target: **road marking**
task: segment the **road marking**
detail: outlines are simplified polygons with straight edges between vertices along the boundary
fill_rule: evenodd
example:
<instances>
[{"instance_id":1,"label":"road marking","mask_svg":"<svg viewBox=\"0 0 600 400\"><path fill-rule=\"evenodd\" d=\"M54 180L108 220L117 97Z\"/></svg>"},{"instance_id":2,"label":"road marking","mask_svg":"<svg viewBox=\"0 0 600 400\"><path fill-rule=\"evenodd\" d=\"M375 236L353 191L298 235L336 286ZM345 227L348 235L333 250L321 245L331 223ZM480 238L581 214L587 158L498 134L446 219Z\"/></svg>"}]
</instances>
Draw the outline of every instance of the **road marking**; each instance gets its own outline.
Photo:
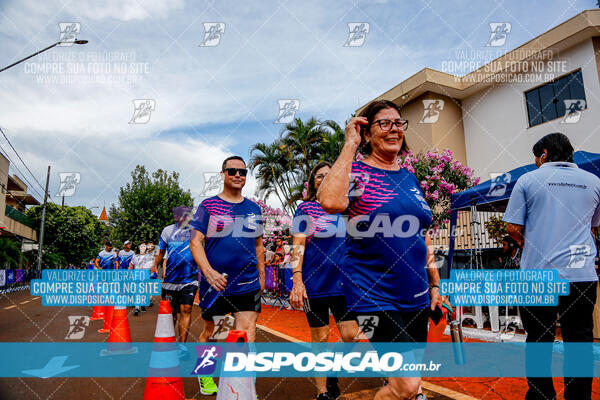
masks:
<instances>
[{"instance_id":1,"label":"road marking","mask_svg":"<svg viewBox=\"0 0 600 400\"><path fill-rule=\"evenodd\" d=\"M17 307L16 305L12 305L12 306L5 307L4 309L6 310L11 309Z\"/></svg>"},{"instance_id":2,"label":"road marking","mask_svg":"<svg viewBox=\"0 0 600 400\"><path fill-rule=\"evenodd\" d=\"M30 302L32 300L28 300L24 301L19 303L20 304L25 304Z\"/></svg>"},{"instance_id":3,"label":"road marking","mask_svg":"<svg viewBox=\"0 0 600 400\"><path fill-rule=\"evenodd\" d=\"M422 380L421 384L423 388L450 398L454 400L479 400L474 397L450 389ZM296 343L301 342L301 340L267 327L263 325L257 324L256 327L266 332L288 341ZM353 393L346 394L346 396L358 394L358 397L347 397L350 399L355 399L364 398L361 396L371 392L375 393L379 389L370 389Z\"/></svg>"},{"instance_id":4,"label":"road marking","mask_svg":"<svg viewBox=\"0 0 600 400\"><path fill-rule=\"evenodd\" d=\"M42 298L39 296L37 296L31 299L32 300L36 300Z\"/></svg>"},{"instance_id":5,"label":"road marking","mask_svg":"<svg viewBox=\"0 0 600 400\"><path fill-rule=\"evenodd\" d=\"M444 387L422 380L421 383L422 387L428 390L438 393L456 400L477 400L476 398Z\"/></svg>"},{"instance_id":6,"label":"road marking","mask_svg":"<svg viewBox=\"0 0 600 400\"><path fill-rule=\"evenodd\" d=\"M290 342L293 342L295 343L302 342L298 339L280 332L267 327L266 326L257 324L256 327L261 329L268 333L272 334Z\"/></svg>"}]
</instances>

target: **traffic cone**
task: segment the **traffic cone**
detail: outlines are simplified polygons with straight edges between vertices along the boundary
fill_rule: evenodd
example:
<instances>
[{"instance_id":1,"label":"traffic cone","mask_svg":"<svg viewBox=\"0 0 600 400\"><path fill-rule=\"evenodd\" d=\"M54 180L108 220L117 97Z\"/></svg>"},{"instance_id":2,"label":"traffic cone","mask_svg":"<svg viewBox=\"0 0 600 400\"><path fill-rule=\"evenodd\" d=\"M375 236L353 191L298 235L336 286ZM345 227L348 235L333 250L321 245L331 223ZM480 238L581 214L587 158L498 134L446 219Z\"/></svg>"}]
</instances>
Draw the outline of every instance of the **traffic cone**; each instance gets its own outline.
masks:
<instances>
[{"instance_id":1,"label":"traffic cone","mask_svg":"<svg viewBox=\"0 0 600 400\"><path fill-rule=\"evenodd\" d=\"M92 316L90 317L90 321L99 320L104 319L104 312L105 306L94 306L93 309Z\"/></svg>"},{"instance_id":2,"label":"traffic cone","mask_svg":"<svg viewBox=\"0 0 600 400\"><path fill-rule=\"evenodd\" d=\"M237 400L254 400L257 398L254 377L221 377L219 380L218 391L216 400L226 400L235 398ZM235 330L231 330L226 340L226 343L237 343L247 351L247 335L245 331Z\"/></svg>"},{"instance_id":3,"label":"traffic cone","mask_svg":"<svg viewBox=\"0 0 600 400\"><path fill-rule=\"evenodd\" d=\"M150 360L150 366L145 388L143 400L185 400L183 381L180 374L179 363L179 359L177 351L174 326L171 307L169 300L162 300L160 303L152 354Z\"/></svg>"},{"instance_id":4,"label":"traffic cone","mask_svg":"<svg viewBox=\"0 0 600 400\"><path fill-rule=\"evenodd\" d=\"M447 324L447 318L448 310L444 307L440 307L442 313L442 317L440 319L437 324L429 317L429 325L427 338L427 342L442 342L442 338Z\"/></svg>"},{"instance_id":5,"label":"traffic cone","mask_svg":"<svg viewBox=\"0 0 600 400\"><path fill-rule=\"evenodd\" d=\"M105 306L104 321L103 327L97 332L101 333L109 333L112 323L113 314L114 306Z\"/></svg>"},{"instance_id":6,"label":"traffic cone","mask_svg":"<svg viewBox=\"0 0 600 400\"><path fill-rule=\"evenodd\" d=\"M107 349L103 349L100 353L101 356L105 356L121 354L134 354L138 352L138 348L131 345L131 338L128 320L127 308L123 306L114 307Z\"/></svg>"}]
</instances>

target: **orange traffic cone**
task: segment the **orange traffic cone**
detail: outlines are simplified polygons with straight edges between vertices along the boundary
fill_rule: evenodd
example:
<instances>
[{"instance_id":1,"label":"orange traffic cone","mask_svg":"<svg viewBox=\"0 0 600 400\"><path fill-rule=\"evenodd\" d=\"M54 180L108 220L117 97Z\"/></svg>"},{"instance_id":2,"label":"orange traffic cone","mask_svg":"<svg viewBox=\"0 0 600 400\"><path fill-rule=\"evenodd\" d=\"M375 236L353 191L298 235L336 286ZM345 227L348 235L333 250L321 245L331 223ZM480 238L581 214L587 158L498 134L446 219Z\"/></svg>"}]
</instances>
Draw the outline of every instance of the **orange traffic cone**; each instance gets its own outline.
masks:
<instances>
[{"instance_id":1,"label":"orange traffic cone","mask_svg":"<svg viewBox=\"0 0 600 400\"><path fill-rule=\"evenodd\" d=\"M257 398L254 377L221 377L219 380L219 385L216 400L225 400L235 398L239 400L253 400ZM247 335L245 331L237 330L231 330L226 340L227 343L237 343L241 346L243 346L243 351L248 351L247 346Z\"/></svg>"},{"instance_id":2,"label":"orange traffic cone","mask_svg":"<svg viewBox=\"0 0 600 400\"><path fill-rule=\"evenodd\" d=\"M104 318L104 322L103 327L97 332L101 333L109 333L112 323L113 314L114 306L105 306Z\"/></svg>"},{"instance_id":3,"label":"orange traffic cone","mask_svg":"<svg viewBox=\"0 0 600 400\"><path fill-rule=\"evenodd\" d=\"M150 366L145 388L143 400L185 400L183 381L180 375L179 362L177 351L174 326L171 307L169 300L162 300L160 303L153 348L150 360Z\"/></svg>"},{"instance_id":4,"label":"orange traffic cone","mask_svg":"<svg viewBox=\"0 0 600 400\"><path fill-rule=\"evenodd\" d=\"M93 309L92 316L90 317L90 321L99 320L104 319L104 312L105 306L94 306Z\"/></svg>"},{"instance_id":5,"label":"orange traffic cone","mask_svg":"<svg viewBox=\"0 0 600 400\"><path fill-rule=\"evenodd\" d=\"M131 345L131 338L126 306L118 306L113 309L112 320L108 342L107 349L102 350L99 355L103 356L122 354L134 354L139 350Z\"/></svg>"},{"instance_id":6,"label":"orange traffic cone","mask_svg":"<svg viewBox=\"0 0 600 400\"><path fill-rule=\"evenodd\" d=\"M226 342L231 343L247 343L248 340L246 331L240 330L231 330L228 335L226 339Z\"/></svg>"},{"instance_id":7,"label":"orange traffic cone","mask_svg":"<svg viewBox=\"0 0 600 400\"><path fill-rule=\"evenodd\" d=\"M429 326L427 338L427 342L442 342L442 338L447 324L446 318L448 311L445 307L440 307L442 316L441 317L437 324L429 317Z\"/></svg>"}]
</instances>

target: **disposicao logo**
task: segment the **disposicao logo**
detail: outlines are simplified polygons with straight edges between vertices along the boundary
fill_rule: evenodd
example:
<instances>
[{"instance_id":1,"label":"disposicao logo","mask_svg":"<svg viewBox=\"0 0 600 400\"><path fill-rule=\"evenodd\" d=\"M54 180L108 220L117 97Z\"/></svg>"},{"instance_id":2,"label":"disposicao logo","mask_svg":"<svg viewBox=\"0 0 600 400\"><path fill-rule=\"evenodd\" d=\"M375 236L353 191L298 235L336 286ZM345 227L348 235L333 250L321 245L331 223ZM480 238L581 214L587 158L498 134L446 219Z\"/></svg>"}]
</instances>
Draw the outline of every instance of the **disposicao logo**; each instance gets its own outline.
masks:
<instances>
[{"instance_id":1,"label":"disposicao logo","mask_svg":"<svg viewBox=\"0 0 600 400\"><path fill-rule=\"evenodd\" d=\"M222 350L220 346L196 346L196 350L198 357L197 361L196 366L192 372L192 375L199 375L203 376L212 375L216 368L217 360L221 358Z\"/></svg>"}]
</instances>

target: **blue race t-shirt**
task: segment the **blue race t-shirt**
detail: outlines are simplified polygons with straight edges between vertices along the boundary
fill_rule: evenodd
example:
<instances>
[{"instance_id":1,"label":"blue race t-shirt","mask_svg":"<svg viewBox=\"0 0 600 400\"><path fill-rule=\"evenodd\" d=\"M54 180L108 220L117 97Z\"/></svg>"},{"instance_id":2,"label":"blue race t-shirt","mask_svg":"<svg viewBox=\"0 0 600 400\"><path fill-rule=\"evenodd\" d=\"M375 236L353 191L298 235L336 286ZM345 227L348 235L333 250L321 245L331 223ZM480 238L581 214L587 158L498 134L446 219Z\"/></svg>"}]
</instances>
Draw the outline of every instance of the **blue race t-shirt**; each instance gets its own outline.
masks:
<instances>
[{"instance_id":1,"label":"blue race t-shirt","mask_svg":"<svg viewBox=\"0 0 600 400\"><path fill-rule=\"evenodd\" d=\"M600 225L600 180L597 176L578 168L576 164L565 162L547 162L537 169L521 176L516 182L512 192L503 218L505 222L524 226L524 245L520 263L521 269L557 269L560 278L575 282L598 281L595 269L596 248L590 228Z\"/></svg>"},{"instance_id":2,"label":"blue race t-shirt","mask_svg":"<svg viewBox=\"0 0 600 400\"><path fill-rule=\"evenodd\" d=\"M135 254L132 250L127 251L123 250L121 251L120 251L118 255L119 263L119 269L128 269L132 260L132 259Z\"/></svg>"},{"instance_id":3,"label":"blue race t-shirt","mask_svg":"<svg viewBox=\"0 0 600 400\"><path fill-rule=\"evenodd\" d=\"M116 265L115 266L115 262L117 258L117 254L112 250L109 252L105 251L107 250L103 250L97 255L97 260L98 258L99 262L100 269L115 269Z\"/></svg>"},{"instance_id":4,"label":"blue race t-shirt","mask_svg":"<svg viewBox=\"0 0 600 400\"><path fill-rule=\"evenodd\" d=\"M331 215L326 213L317 201L305 201L298 206L294 218L292 230L294 234L306 234L306 242L302 267L302 276L308 297L312 298L343 295L341 276L344 272L341 263L344 253L345 229L344 220L340 214Z\"/></svg>"},{"instance_id":5,"label":"blue race t-shirt","mask_svg":"<svg viewBox=\"0 0 600 400\"><path fill-rule=\"evenodd\" d=\"M88 270L93 270L95 267L94 259L92 259L88 264Z\"/></svg>"},{"instance_id":6,"label":"blue race t-shirt","mask_svg":"<svg viewBox=\"0 0 600 400\"><path fill-rule=\"evenodd\" d=\"M191 225L184 223L178 223L167 226L163 230L160 237L158 248L167 251L166 265L162 287L169 290L176 290L183 286L190 284L197 284L198 274L198 268L193 259L189 246L189 242L191 234Z\"/></svg>"},{"instance_id":7,"label":"blue race t-shirt","mask_svg":"<svg viewBox=\"0 0 600 400\"><path fill-rule=\"evenodd\" d=\"M223 295L243 294L260 290L260 285L258 272L255 239L262 236L262 220L261 209L257 204L246 198L241 203L229 203L216 195L203 201L197 210L191 224L193 228L205 235L205 253L212 268L219 272L228 274L227 285ZM210 286L205 279L200 279L199 297L202 298Z\"/></svg>"},{"instance_id":8,"label":"blue race t-shirt","mask_svg":"<svg viewBox=\"0 0 600 400\"><path fill-rule=\"evenodd\" d=\"M352 167L352 181L349 188L349 206L346 212L349 218L347 225L346 254L344 262L344 290L350 311L365 312L390 310L413 311L429 306L428 279L426 270L427 252L423 230L428 228L432 220L432 213L424 198L418 181L414 175L407 170L389 171L373 167L361 162L353 162Z\"/></svg>"}]
</instances>

